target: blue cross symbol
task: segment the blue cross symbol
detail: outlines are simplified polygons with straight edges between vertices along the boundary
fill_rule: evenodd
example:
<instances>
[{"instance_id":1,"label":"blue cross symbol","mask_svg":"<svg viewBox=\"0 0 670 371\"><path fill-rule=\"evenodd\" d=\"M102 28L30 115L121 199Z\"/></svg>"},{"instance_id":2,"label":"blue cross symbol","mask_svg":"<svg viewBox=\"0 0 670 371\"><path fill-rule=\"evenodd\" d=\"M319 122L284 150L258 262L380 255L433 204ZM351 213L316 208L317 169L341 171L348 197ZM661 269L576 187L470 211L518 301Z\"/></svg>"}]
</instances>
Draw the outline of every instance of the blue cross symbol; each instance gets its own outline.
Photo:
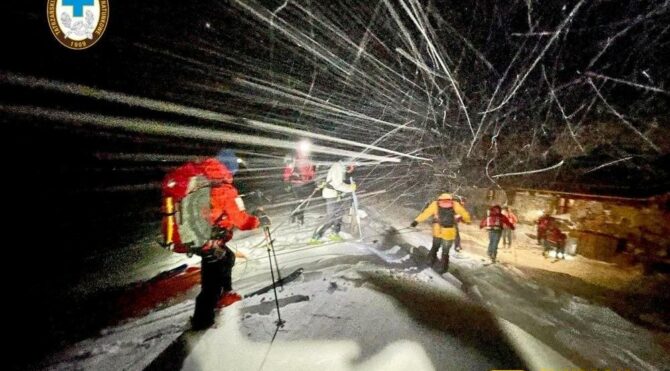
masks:
<instances>
[{"instance_id":1,"label":"blue cross symbol","mask_svg":"<svg viewBox=\"0 0 670 371\"><path fill-rule=\"evenodd\" d=\"M63 0L62 4L64 5L62 6L72 6L73 8L73 16L76 17L81 17L83 16L83 12L84 6L93 6L94 4L94 0Z\"/></svg>"}]
</instances>

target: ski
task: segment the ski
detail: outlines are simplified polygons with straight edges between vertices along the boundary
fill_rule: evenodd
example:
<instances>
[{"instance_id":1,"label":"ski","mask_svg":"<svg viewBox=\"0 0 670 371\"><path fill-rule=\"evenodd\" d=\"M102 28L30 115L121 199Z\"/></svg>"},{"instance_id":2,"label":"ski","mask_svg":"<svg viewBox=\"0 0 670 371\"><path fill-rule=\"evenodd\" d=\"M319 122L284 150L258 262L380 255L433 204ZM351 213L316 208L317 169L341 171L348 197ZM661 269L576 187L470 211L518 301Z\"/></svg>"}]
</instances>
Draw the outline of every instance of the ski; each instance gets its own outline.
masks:
<instances>
[{"instance_id":1,"label":"ski","mask_svg":"<svg viewBox=\"0 0 670 371\"><path fill-rule=\"evenodd\" d=\"M181 369L183 362L197 344L208 329L216 328L216 323L209 328L201 329L192 329L190 321L185 327L182 334L176 339L144 369L147 370ZM303 268L299 268L287 276L282 278L282 283L289 283L299 277L303 272ZM242 300L253 296L262 294L272 290L272 285L268 285L243 296ZM215 311L217 314L228 306L216 307Z\"/></svg>"},{"instance_id":2,"label":"ski","mask_svg":"<svg viewBox=\"0 0 670 371\"><path fill-rule=\"evenodd\" d=\"M300 276L303 272L303 268L299 268L287 276L284 277L276 282L276 285L282 285L293 281ZM245 295L244 296L245 299L254 296L263 294L273 289L273 285L268 285Z\"/></svg>"},{"instance_id":3,"label":"ski","mask_svg":"<svg viewBox=\"0 0 670 371\"><path fill-rule=\"evenodd\" d=\"M188 264L184 263L184 264L178 266L174 268L164 271L149 279L142 283L143 284L150 284L155 282L173 277L179 274L187 269L188 265Z\"/></svg>"},{"instance_id":4,"label":"ski","mask_svg":"<svg viewBox=\"0 0 670 371\"><path fill-rule=\"evenodd\" d=\"M317 247L327 246L330 245L342 243L351 242L351 240L343 239L345 240L340 241L324 240L320 240L317 242L305 242L298 244L294 244L280 245L279 247L284 248L282 247L289 246L292 248Z\"/></svg>"}]
</instances>

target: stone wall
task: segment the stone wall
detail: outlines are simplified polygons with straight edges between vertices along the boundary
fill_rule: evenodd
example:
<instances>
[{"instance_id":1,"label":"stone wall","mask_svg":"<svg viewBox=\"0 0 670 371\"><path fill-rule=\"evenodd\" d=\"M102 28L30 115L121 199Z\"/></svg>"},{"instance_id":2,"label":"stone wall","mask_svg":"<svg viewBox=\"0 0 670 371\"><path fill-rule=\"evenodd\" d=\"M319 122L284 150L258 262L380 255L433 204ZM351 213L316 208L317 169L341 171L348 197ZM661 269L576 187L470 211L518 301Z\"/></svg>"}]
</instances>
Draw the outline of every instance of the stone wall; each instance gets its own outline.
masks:
<instances>
[{"instance_id":1,"label":"stone wall","mask_svg":"<svg viewBox=\"0 0 670 371\"><path fill-rule=\"evenodd\" d=\"M650 254L662 257L668 257L670 245L670 214L667 210L663 210L659 204L655 203L643 206L629 205L615 203L583 200L575 200L574 205L569 211L571 219L582 230L593 231L617 238L625 243L625 250L637 254Z\"/></svg>"},{"instance_id":2,"label":"stone wall","mask_svg":"<svg viewBox=\"0 0 670 371\"><path fill-rule=\"evenodd\" d=\"M504 205L508 202L508 194L503 190L498 189L493 191L493 198L489 199L488 197L490 190L485 188L464 188L459 191L458 194L466 198L466 207L472 215L473 219L477 220L484 217L487 211L493 204Z\"/></svg>"},{"instance_id":3,"label":"stone wall","mask_svg":"<svg viewBox=\"0 0 670 371\"><path fill-rule=\"evenodd\" d=\"M561 195L553 193L530 192L529 191L510 193L511 204L521 223L533 224L544 210L550 211L553 216L566 222L562 225L571 226L566 231L570 237L579 239L583 246L581 250L595 258L610 260L616 255L627 255L637 261L670 261L670 213L667 207L668 195L649 200L604 200L590 199L586 196L573 199L566 195L562 204L567 204L567 208L561 208ZM587 244L596 244L596 246L584 246ZM611 247L614 242L615 248Z\"/></svg>"},{"instance_id":4,"label":"stone wall","mask_svg":"<svg viewBox=\"0 0 670 371\"><path fill-rule=\"evenodd\" d=\"M551 215L556 214L557 197L553 195L541 194L525 192L517 192L511 197L512 201L511 204L513 211L517 216L521 223L530 224L535 224L536 220L542 215L544 211L548 211Z\"/></svg>"}]
</instances>

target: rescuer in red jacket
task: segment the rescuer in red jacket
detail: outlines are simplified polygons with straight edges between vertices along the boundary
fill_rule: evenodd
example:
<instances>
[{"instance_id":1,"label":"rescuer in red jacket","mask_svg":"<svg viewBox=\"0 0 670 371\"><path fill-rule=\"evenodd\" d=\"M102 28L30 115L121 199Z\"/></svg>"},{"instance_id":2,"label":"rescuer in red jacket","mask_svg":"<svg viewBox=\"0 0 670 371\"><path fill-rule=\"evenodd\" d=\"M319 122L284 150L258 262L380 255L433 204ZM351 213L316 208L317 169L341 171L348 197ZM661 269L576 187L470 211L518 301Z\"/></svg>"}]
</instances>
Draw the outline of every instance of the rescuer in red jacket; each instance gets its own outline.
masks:
<instances>
[{"instance_id":1,"label":"rescuer in red jacket","mask_svg":"<svg viewBox=\"0 0 670 371\"><path fill-rule=\"evenodd\" d=\"M511 248L512 237L513 233L511 229L506 226L503 226L503 232L502 236L503 244L503 248L508 247L506 248ZM514 227L516 227L518 220L517 216L513 213L512 209L508 206L504 206L502 209L502 215L506 216L507 218Z\"/></svg>"},{"instance_id":2,"label":"rescuer in red jacket","mask_svg":"<svg viewBox=\"0 0 670 371\"><path fill-rule=\"evenodd\" d=\"M210 197L211 208L210 220L217 234L202 247L201 293L196 297L195 311L192 321L193 329L200 329L206 328L214 324L215 311L216 306L225 306L241 299L239 295L232 291L232 269L235 263L235 254L225 244L233 237L233 228L248 230L257 228L260 224L259 219L247 213L243 202L233 184L233 176L239 168L236 155L230 150L223 150L214 158L209 158L195 165L201 174L212 182Z\"/></svg>"},{"instance_id":3,"label":"rescuer in red jacket","mask_svg":"<svg viewBox=\"0 0 670 371\"><path fill-rule=\"evenodd\" d=\"M480 228L486 228L489 232L489 238L488 255L491 259L492 263L496 263L497 250L502 234L503 227L507 227L514 231L514 226L506 216L502 214L500 205L495 205L490 208L487 217L481 220L480 224Z\"/></svg>"},{"instance_id":4,"label":"rescuer in red jacket","mask_svg":"<svg viewBox=\"0 0 670 371\"><path fill-rule=\"evenodd\" d=\"M552 218L546 210L541 217L536 221L537 227L537 241L539 245L543 246L546 238L547 231Z\"/></svg>"},{"instance_id":5,"label":"rescuer in red jacket","mask_svg":"<svg viewBox=\"0 0 670 371\"><path fill-rule=\"evenodd\" d=\"M316 188L315 177L316 175L315 166L309 158L307 150L301 146L298 149L295 158L289 158L284 169L283 176L283 180L287 187L287 191L292 193L295 199L300 202L299 206L290 216L291 223L297 221L300 225L304 225L304 210L307 206L305 201L312 195Z\"/></svg>"},{"instance_id":6,"label":"rescuer in red jacket","mask_svg":"<svg viewBox=\"0 0 670 371\"><path fill-rule=\"evenodd\" d=\"M555 249L556 253L556 259L565 259L565 248L567 237L567 235L560 230L558 224L556 220L551 220L548 225L546 233L546 237L543 242L544 247L543 255L546 259L549 255L550 250Z\"/></svg>"}]
</instances>

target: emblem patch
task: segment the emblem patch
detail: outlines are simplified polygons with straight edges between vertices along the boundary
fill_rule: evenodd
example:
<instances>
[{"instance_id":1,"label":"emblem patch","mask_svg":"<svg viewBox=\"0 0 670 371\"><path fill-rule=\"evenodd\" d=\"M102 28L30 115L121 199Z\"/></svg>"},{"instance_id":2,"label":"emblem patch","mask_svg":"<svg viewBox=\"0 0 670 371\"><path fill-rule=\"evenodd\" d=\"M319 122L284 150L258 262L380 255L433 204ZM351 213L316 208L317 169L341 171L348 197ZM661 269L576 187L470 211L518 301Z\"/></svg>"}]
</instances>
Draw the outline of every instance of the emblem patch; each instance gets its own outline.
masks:
<instances>
[{"instance_id":1,"label":"emblem patch","mask_svg":"<svg viewBox=\"0 0 670 371\"><path fill-rule=\"evenodd\" d=\"M98 42L104 33L108 23L109 17L109 0L47 0L47 17L51 31L57 40L64 46L71 49L78 50L86 49L92 46Z\"/></svg>"}]
</instances>

